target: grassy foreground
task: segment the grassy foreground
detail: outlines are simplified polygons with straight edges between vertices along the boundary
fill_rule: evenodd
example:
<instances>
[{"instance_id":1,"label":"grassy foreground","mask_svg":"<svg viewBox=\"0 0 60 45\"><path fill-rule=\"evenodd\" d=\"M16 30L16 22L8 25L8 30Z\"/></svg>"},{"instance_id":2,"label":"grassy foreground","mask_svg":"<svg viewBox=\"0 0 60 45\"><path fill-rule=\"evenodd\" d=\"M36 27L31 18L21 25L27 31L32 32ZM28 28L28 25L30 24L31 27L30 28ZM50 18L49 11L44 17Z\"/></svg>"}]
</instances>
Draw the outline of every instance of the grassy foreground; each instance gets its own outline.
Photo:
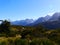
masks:
<instances>
[{"instance_id":1,"label":"grassy foreground","mask_svg":"<svg viewBox=\"0 0 60 45\"><path fill-rule=\"evenodd\" d=\"M9 22L5 20L6 21L3 21L0 25L0 45L60 45L60 29L46 29L43 27L42 26L32 27L24 26L26 27L22 26L11 25L10 22Z\"/></svg>"}]
</instances>

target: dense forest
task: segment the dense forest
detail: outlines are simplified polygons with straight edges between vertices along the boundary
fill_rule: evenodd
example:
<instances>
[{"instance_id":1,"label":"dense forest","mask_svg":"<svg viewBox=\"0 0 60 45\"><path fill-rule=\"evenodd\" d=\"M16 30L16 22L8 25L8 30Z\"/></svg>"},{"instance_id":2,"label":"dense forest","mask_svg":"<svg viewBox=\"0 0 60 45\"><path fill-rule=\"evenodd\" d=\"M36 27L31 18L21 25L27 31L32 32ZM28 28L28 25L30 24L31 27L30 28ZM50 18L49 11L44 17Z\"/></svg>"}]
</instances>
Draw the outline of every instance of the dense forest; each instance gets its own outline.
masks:
<instances>
[{"instance_id":1,"label":"dense forest","mask_svg":"<svg viewBox=\"0 0 60 45\"><path fill-rule=\"evenodd\" d=\"M60 29L47 29L42 26L43 25L37 26L30 26L32 27L28 26L21 26L15 25L11 25L10 21L5 20L1 22L3 23L0 24L0 45L60 45Z\"/></svg>"}]
</instances>

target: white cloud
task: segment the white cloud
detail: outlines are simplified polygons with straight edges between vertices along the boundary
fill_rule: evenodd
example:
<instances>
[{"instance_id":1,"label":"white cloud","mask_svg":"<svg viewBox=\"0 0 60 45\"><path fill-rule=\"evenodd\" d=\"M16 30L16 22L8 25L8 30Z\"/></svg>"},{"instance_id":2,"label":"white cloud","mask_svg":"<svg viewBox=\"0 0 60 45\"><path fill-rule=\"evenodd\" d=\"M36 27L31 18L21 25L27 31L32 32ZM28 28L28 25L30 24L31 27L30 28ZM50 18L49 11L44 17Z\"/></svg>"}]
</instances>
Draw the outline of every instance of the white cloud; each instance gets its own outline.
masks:
<instances>
[{"instance_id":1,"label":"white cloud","mask_svg":"<svg viewBox=\"0 0 60 45\"><path fill-rule=\"evenodd\" d=\"M51 16L56 12L51 12L53 13L49 13L47 14Z\"/></svg>"}]
</instances>

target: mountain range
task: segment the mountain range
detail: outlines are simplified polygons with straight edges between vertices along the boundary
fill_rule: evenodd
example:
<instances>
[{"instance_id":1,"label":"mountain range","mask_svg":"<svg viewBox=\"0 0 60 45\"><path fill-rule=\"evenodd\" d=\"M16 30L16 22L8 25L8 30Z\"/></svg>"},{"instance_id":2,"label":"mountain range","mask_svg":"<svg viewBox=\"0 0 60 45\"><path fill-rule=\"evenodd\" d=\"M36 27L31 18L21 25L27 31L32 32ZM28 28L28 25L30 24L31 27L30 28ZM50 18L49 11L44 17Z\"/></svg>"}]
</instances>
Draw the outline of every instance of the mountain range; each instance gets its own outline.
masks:
<instances>
[{"instance_id":1,"label":"mountain range","mask_svg":"<svg viewBox=\"0 0 60 45\"><path fill-rule=\"evenodd\" d=\"M60 13L58 12L55 13L46 21L39 23L36 24L36 23L33 25L31 26L40 26L41 25L45 27L45 28L52 29L60 28ZM44 17L44 19L45 19L45 18Z\"/></svg>"},{"instance_id":2,"label":"mountain range","mask_svg":"<svg viewBox=\"0 0 60 45\"><path fill-rule=\"evenodd\" d=\"M34 22L34 20L32 19L26 19L24 20L20 20L12 22L11 23L11 24L16 25L20 25L24 26Z\"/></svg>"},{"instance_id":3,"label":"mountain range","mask_svg":"<svg viewBox=\"0 0 60 45\"><path fill-rule=\"evenodd\" d=\"M42 25L46 28L50 28L51 29L56 28L60 28L60 12L58 12L54 13L52 16L46 15L48 16L38 18L37 20L29 19L17 21L12 22L12 24L16 25L29 26L37 26Z\"/></svg>"}]
</instances>

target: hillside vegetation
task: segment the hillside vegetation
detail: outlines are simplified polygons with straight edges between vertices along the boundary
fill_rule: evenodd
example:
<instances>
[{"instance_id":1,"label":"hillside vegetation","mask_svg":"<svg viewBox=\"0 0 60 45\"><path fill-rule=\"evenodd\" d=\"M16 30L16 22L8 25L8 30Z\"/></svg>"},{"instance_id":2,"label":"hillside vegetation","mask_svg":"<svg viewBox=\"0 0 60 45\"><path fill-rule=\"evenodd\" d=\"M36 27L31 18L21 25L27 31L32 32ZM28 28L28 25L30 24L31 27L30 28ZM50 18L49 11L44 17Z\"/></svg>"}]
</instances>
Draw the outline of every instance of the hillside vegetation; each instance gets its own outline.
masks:
<instances>
[{"instance_id":1,"label":"hillside vegetation","mask_svg":"<svg viewBox=\"0 0 60 45\"><path fill-rule=\"evenodd\" d=\"M5 20L1 22L3 23L0 24L0 45L60 45L60 29L50 29L50 30L43 27L41 26L43 25L34 27L23 26L11 25L9 21Z\"/></svg>"}]
</instances>

